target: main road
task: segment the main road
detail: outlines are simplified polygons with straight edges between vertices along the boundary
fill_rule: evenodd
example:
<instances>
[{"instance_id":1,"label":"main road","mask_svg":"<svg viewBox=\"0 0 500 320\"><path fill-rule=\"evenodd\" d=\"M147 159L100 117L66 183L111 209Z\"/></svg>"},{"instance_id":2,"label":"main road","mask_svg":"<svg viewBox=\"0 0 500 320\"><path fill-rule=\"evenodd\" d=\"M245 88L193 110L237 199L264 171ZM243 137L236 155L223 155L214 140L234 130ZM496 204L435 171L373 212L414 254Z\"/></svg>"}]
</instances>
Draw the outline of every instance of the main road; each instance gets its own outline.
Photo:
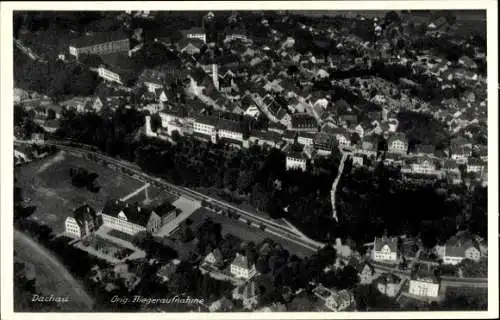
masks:
<instances>
[{"instance_id":1,"label":"main road","mask_svg":"<svg viewBox=\"0 0 500 320\"><path fill-rule=\"evenodd\" d=\"M185 187L180 187L172 184L160 178L150 176L144 172L135 164L107 156L97 151L97 148L73 142L69 142L56 140L48 140L44 142L47 145L53 145L63 150L80 153L85 153L103 161L114 165L122 169L125 173L139 177L146 182L163 188L174 194L179 195L198 201L206 202L219 210L231 210L239 215L255 224L266 226L264 231L300 245L313 251L317 251L320 248L325 247L324 243L318 242L298 232L293 228L262 217L255 214L234 206L228 203L211 197ZM23 143L32 144L32 141L25 141L15 140L15 143Z\"/></svg>"}]
</instances>

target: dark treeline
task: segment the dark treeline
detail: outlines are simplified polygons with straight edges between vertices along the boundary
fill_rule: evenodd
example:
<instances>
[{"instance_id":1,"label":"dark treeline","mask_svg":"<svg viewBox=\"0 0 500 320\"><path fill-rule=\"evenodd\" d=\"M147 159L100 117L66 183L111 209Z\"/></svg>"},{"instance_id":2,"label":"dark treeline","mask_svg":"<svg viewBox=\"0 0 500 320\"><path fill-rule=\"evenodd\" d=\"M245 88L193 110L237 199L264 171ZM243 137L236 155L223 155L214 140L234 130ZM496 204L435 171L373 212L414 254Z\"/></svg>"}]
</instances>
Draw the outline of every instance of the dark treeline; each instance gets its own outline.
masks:
<instances>
[{"instance_id":1,"label":"dark treeline","mask_svg":"<svg viewBox=\"0 0 500 320\"><path fill-rule=\"evenodd\" d=\"M330 192L341 154L335 150L330 157L316 159L307 172L285 170L285 156L280 150L274 149L269 150L254 146L248 149L232 149L223 143L214 144L177 136L177 143L138 138L137 130L143 124L143 117L138 111L121 109L111 119L105 120L96 115L69 115L63 118L61 129L56 133L61 137L75 139L79 142L96 146L108 154L135 162L146 172L163 177L176 184L188 187L220 190L232 195L237 194L239 199L262 211L268 212L274 218L285 217L314 239L329 240L339 236L346 238L350 236L357 241L369 241L386 230L392 234L418 234L427 227L420 224L422 220L430 221L434 229L444 228L448 231L439 231L432 241L443 240L459 229L467 229L486 237L486 188L477 187L471 191L462 186L452 187L440 182L424 185L403 182L397 169L381 165L374 170L363 169L351 171L351 164L348 160L337 193L337 208L340 220L338 224L332 219ZM230 195L226 200L233 200Z\"/></svg>"}]
</instances>

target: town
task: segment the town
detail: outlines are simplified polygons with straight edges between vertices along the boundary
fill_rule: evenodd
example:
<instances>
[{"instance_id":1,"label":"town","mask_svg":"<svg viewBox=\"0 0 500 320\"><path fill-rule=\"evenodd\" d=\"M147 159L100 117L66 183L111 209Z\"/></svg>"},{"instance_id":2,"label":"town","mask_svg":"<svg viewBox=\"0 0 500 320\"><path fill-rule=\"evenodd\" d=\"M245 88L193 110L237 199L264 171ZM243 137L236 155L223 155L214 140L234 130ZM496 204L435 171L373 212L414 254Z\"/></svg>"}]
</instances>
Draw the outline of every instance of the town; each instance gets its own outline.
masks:
<instances>
[{"instance_id":1,"label":"town","mask_svg":"<svg viewBox=\"0 0 500 320\"><path fill-rule=\"evenodd\" d=\"M51 294L30 270L29 236L60 260L58 268L66 268L83 286L91 311L227 312L465 310L486 310L488 285L487 204L488 171L485 12L439 11L388 11L380 15L361 12L317 16L297 11L170 12L140 11L82 13L83 19L73 13L55 12L37 15L20 11L14 19L15 239L15 282L32 284L30 294ZM194 303L140 304L133 296L163 300L178 297ZM29 295L18 288L15 305L23 311L32 310L22 298ZM114 296L129 297L124 303L114 303ZM61 310L62 304L54 303L49 311Z\"/></svg>"}]
</instances>

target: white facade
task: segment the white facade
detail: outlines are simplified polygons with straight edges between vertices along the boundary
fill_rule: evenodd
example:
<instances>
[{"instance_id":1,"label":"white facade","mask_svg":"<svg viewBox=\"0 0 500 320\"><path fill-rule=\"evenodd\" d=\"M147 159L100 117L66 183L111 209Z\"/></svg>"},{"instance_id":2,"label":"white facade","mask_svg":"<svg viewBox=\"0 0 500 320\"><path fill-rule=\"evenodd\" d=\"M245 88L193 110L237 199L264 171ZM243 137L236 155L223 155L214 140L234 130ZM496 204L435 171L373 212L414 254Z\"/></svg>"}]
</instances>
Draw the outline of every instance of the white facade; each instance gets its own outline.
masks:
<instances>
[{"instance_id":1,"label":"white facade","mask_svg":"<svg viewBox=\"0 0 500 320\"><path fill-rule=\"evenodd\" d=\"M233 277L239 278L247 280L251 279L257 273L254 265L250 268L246 268L231 264L230 268L230 272Z\"/></svg>"},{"instance_id":2,"label":"white facade","mask_svg":"<svg viewBox=\"0 0 500 320\"><path fill-rule=\"evenodd\" d=\"M313 138L309 137L307 137L299 135L297 141L298 143L303 145L306 146L312 146L313 144Z\"/></svg>"},{"instance_id":3,"label":"white facade","mask_svg":"<svg viewBox=\"0 0 500 320\"><path fill-rule=\"evenodd\" d=\"M296 169L300 169L305 172L306 170L306 160L302 158L297 158L289 156L287 156L286 159L286 168L287 170Z\"/></svg>"},{"instance_id":4,"label":"white facade","mask_svg":"<svg viewBox=\"0 0 500 320\"><path fill-rule=\"evenodd\" d=\"M384 245L380 251L373 250L373 259L376 261L396 261L397 259L397 252L395 251L391 251L390 247L386 244L387 245Z\"/></svg>"},{"instance_id":5,"label":"white facade","mask_svg":"<svg viewBox=\"0 0 500 320\"><path fill-rule=\"evenodd\" d=\"M237 132L230 130L223 129L219 129L218 132L219 138L226 138L239 141L242 142L243 140L243 135L241 132Z\"/></svg>"},{"instance_id":6,"label":"white facade","mask_svg":"<svg viewBox=\"0 0 500 320\"><path fill-rule=\"evenodd\" d=\"M405 154L407 151L407 145L404 141L398 140L394 140L389 146L388 148L390 153L392 153Z\"/></svg>"},{"instance_id":7,"label":"white facade","mask_svg":"<svg viewBox=\"0 0 500 320\"><path fill-rule=\"evenodd\" d=\"M82 236L82 232L80 227L76 221L73 217L67 217L65 221L65 232L69 234L79 238Z\"/></svg>"},{"instance_id":8,"label":"white facade","mask_svg":"<svg viewBox=\"0 0 500 320\"><path fill-rule=\"evenodd\" d=\"M204 33L189 33L185 36L189 39L197 39L202 40L205 44L206 42L206 34Z\"/></svg>"},{"instance_id":9,"label":"white facade","mask_svg":"<svg viewBox=\"0 0 500 320\"><path fill-rule=\"evenodd\" d=\"M163 88L163 85L157 83L149 82L144 82L144 84L149 92L155 93L156 89L160 89Z\"/></svg>"},{"instance_id":10,"label":"white facade","mask_svg":"<svg viewBox=\"0 0 500 320\"><path fill-rule=\"evenodd\" d=\"M439 293L439 284L437 283L420 280L410 280L409 291L410 294L417 296L433 298L437 298Z\"/></svg>"},{"instance_id":11,"label":"white facade","mask_svg":"<svg viewBox=\"0 0 500 320\"><path fill-rule=\"evenodd\" d=\"M112 82L116 82L120 84L123 84L120 75L104 68L103 67L99 67L98 69L98 73L99 77Z\"/></svg>"},{"instance_id":12,"label":"white facade","mask_svg":"<svg viewBox=\"0 0 500 320\"><path fill-rule=\"evenodd\" d=\"M244 113L244 115L247 115L256 118L260 115L261 112L260 111L256 106L250 106Z\"/></svg>"},{"instance_id":13,"label":"white facade","mask_svg":"<svg viewBox=\"0 0 500 320\"><path fill-rule=\"evenodd\" d=\"M436 169L436 167L432 162L428 160L425 160L419 163L413 163L411 166L411 171L414 173L430 175L436 175L439 173Z\"/></svg>"},{"instance_id":14,"label":"white facade","mask_svg":"<svg viewBox=\"0 0 500 320\"><path fill-rule=\"evenodd\" d=\"M118 218L104 214L102 214L103 220L104 225L109 227L129 234L134 235L141 231L146 231L146 228L144 227L127 221L127 219L123 212L119 212Z\"/></svg>"},{"instance_id":15,"label":"white facade","mask_svg":"<svg viewBox=\"0 0 500 320\"><path fill-rule=\"evenodd\" d=\"M470 172L481 173L484 167L482 166L484 165L479 165L473 164L475 165L468 164L467 167L467 172Z\"/></svg>"},{"instance_id":16,"label":"white facade","mask_svg":"<svg viewBox=\"0 0 500 320\"><path fill-rule=\"evenodd\" d=\"M210 124L206 124L195 121L193 127L193 131L194 133L198 133L206 135L211 136L214 134L215 134L215 126Z\"/></svg>"},{"instance_id":17,"label":"white facade","mask_svg":"<svg viewBox=\"0 0 500 320\"><path fill-rule=\"evenodd\" d=\"M352 158L352 164L356 166L363 166L363 157L360 155L353 155Z\"/></svg>"},{"instance_id":18,"label":"white facade","mask_svg":"<svg viewBox=\"0 0 500 320\"><path fill-rule=\"evenodd\" d=\"M467 162L468 158L468 155L464 154L452 154L451 157L451 159L457 161L457 163L463 164Z\"/></svg>"},{"instance_id":19,"label":"white facade","mask_svg":"<svg viewBox=\"0 0 500 320\"><path fill-rule=\"evenodd\" d=\"M346 148L350 147L351 143L351 141L344 135L337 135L336 138L338 142L340 147L345 148Z\"/></svg>"}]
</instances>

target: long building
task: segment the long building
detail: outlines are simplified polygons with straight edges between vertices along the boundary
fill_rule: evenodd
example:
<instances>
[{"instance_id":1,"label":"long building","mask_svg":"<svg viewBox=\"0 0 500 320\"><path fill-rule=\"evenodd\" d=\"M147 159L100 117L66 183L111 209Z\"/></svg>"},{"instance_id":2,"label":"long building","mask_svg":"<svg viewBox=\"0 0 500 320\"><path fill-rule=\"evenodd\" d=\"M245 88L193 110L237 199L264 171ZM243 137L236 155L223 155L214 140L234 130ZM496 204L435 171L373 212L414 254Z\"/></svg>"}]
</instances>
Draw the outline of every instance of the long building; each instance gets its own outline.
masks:
<instances>
[{"instance_id":1,"label":"long building","mask_svg":"<svg viewBox=\"0 0 500 320\"><path fill-rule=\"evenodd\" d=\"M83 54L94 54L98 55L119 52L128 52L130 49L130 41L128 35L120 32L103 32L101 33L94 33L91 35L76 39L70 42L69 49L69 53L77 58Z\"/></svg>"},{"instance_id":2,"label":"long building","mask_svg":"<svg viewBox=\"0 0 500 320\"><path fill-rule=\"evenodd\" d=\"M108 227L133 235L137 234L138 232L145 231L152 233L156 232L165 224L172 220L177 214L177 210L173 205L166 203L153 210L147 209L135 204L131 204L118 200L110 200L105 205L102 211L103 224Z\"/></svg>"}]
</instances>

